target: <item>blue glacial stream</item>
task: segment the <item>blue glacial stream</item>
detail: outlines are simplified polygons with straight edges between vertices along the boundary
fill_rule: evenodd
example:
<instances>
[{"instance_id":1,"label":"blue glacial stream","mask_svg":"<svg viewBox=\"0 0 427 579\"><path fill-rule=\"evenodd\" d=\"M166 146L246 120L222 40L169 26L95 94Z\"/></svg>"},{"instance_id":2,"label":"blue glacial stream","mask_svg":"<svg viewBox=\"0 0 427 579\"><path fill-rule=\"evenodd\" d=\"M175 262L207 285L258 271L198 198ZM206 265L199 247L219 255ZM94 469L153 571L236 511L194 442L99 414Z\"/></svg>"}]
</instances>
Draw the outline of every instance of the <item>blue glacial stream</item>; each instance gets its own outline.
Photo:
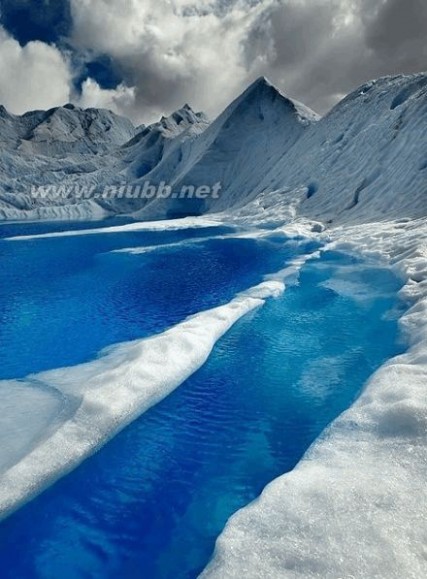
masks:
<instances>
[{"instance_id":1,"label":"blue glacial stream","mask_svg":"<svg viewBox=\"0 0 427 579\"><path fill-rule=\"evenodd\" d=\"M163 401L154 406L81 465L0 524L0 576L4 579L117 579L188 579L197 577L211 558L216 539L230 516L255 498L270 481L293 468L324 428L355 401L369 376L387 359L401 352L397 329L399 281L385 268L338 252L327 252L302 267L299 283L241 319L216 345L206 364ZM175 231L128 232L10 241L6 237L54 231L58 224L0 225L0 379L22 378L31 373L91 361L104 346L160 333L195 313L229 302L239 292L262 282L264 275L278 271L295 257L315 251L316 243L273 236L264 240L230 237L235 229L223 226ZM113 251L131 247L147 248L135 254Z\"/></svg>"}]
</instances>

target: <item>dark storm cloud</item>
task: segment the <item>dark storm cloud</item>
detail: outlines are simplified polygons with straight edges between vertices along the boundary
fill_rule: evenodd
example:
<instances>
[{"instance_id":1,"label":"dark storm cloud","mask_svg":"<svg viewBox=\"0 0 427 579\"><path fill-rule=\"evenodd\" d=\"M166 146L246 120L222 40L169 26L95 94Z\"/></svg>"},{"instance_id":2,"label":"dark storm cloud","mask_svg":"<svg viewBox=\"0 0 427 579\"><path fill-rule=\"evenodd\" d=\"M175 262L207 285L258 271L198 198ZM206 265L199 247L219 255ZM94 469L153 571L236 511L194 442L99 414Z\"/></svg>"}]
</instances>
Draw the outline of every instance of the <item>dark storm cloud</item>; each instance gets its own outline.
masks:
<instances>
[{"instance_id":1,"label":"dark storm cloud","mask_svg":"<svg viewBox=\"0 0 427 579\"><path fill-rule=\"evenodd\" d=\"M384 66L392 70L414 71L427 69L427 4L425 0L389 0L380 6L373 19L366 22L365 36L367 44L384 63Z\"/></svg>"},{"instance_id":2,"label":"dark storm cloud","mask_svg":"<svg viewBox=\"0 0 427 579\"><path fill-rule=\"evenodd\" d=\"M127 85L136 87L133 115L170 111L187 100L213 114L257 76L266 75L285 92L323 113L351 90L371 78L397 72L406 73L426 69L426 44L427 8L425 0L226 0L188 2L177 0L171 4L161 0L147 0L142 4L127 4L122 0L93 0L90 4L85 0L71 0L75 17L75 35L79 44L111 55ZM113 44L105 39L105 29L109 27L111 36L116 38L122 25L132 27L133 35L127 33ZM106 12L106 5L120 10L113 22Z\"/></svg>"},{"instance_id":3,"label":"dark storm cloud","mask_svg":"<svg viewBox=\"0 0 427 579\"><path fill-rule=\"evenodd\" d=\"M279 2L271 5L270 9L265 11L253 25L247 37L244 41L247 68L250 68L255 61L264 55L268 57L269 66L284 69L291 69L302 65L305 59L311 55L314 47L321 43L323 38L331 32L333 11L327 4L319 4L316 8L315 17L308 18L309 7L305 4L292 2L286 3Z\"/></svg>"},{"instance_id":4,"label":"dark storm cloud","mask_svg":"<svg viewBox=\"0 0 427 579\"><path fill-rule=\"evenodd\" d=\"M130 2L126 0L71 0L74 23L72 41L76 50L86 50L97 53L110 55L127 86L135 88L133 108L126 110L134 119L148 121L189 101L197 108L206 109L211 114L216 114L248 81L248 73L242 61L242 42L249 31L254 18L265 9L264 2L253 0L237 0L232 3L204 0L189 3L182 0L146 0L142 2Z\"/></svg>"},{"instance_id":5,"label":"dark storm cloud","mask_svg":"<svg viewBox=\"0 0 427 579\"><path fill-rule=\"evenodd\" d=\"M331 1L313 0L288 1L284 0L270 5L254 24L244 44L247 69L254 68L253 74L267 74L285 91L321 112L325 111L343 96L363 82L382 75L398 73L409 73L427 70L427 3L423 0L365 0Z\"/></svg>"}]
</instances>

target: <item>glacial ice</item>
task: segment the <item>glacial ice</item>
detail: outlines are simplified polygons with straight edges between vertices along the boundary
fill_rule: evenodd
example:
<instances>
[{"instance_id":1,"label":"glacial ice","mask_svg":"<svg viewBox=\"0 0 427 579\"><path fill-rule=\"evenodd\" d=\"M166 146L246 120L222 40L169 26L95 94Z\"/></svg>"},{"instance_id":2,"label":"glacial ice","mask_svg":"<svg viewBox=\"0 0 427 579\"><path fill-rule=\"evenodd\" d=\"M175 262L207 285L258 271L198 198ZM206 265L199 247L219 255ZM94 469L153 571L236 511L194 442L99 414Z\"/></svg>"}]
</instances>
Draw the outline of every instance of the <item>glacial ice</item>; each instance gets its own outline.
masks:
<instances>
[{"instance_id":1,"label":"glacial ice","mask_svg":"<svg viewBox=\"0 0 427 579\"><path fill-rule=\"evenodd\" d=\"M427 223L423 219L416 221L391 221L340 227L323 234L332 248L383 259L406 283L400 295L411 307L400 320L401 329L411 347L408 352L388 362L372 377L358 401L334 422L293 471L272 482L255 502L233 515L217 542L214 558L201 577L228 579L244 577L258 579L306 577L329 579L339 577L420 578L427 574L427 561L424 548L427 538L425 522L426 518L425 483L427 475L426 445L427 423L426 395L427 373ZM305 222L299 228L311 231Z\"/></svg>"},{"instance_id":2,"label":"glacial ice","mask_svg":"<svg viewBox=\"0 0 427 579\"><path fill-rule=\"evenodd\" d=\"M6 398L15 409L9 418L0 422L1 436L6 442L0 454L0 464L4 466L0 474L0 516L4 517L58 478L68 472L143 412L163 398L182 383L204 363L218 339L240 318L255 308L263 305L265 299L279 295L284 291L284 283L278 280L269 280L236 296L230 303L195 315L157 336L108 348L97 360L78 366L53 370L29 377L23 383L0 382L0 392L9 392ZM33 404L42 410L35 419L27 420L28 410ZM8 430L13 422L13 431Z\"/></svg>"},{"instance_id":3,"label":"glacial ice","mask_svg":"<svg viewBox=\"0 0 427 579\"><path fill-rule=\"evenodd\" d=\"M33 448L54 431L56 425L67 418L68 406L60 392L53 388L49 388L36 382L30 382L23 384L18 381L2 381L0 385L0 395L2 407L2 412L0 416L0 429L2 443L0 457L0 472L3 472L24 458Z\"/></svg>"}]
</instances>

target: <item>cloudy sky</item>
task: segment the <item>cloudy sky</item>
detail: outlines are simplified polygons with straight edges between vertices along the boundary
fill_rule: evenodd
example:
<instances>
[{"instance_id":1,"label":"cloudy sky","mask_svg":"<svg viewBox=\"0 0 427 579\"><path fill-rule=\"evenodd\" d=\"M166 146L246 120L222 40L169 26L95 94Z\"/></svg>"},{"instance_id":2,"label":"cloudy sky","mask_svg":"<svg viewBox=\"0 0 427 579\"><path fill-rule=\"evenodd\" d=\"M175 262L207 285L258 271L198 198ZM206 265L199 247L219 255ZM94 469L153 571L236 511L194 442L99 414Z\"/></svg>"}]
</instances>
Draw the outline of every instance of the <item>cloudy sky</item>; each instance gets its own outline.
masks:
<instances>
[{"instance_id":1,"label":"cloudy sky","mask_svg":"<svg viewBox=\"0 0 427 579\"><path fill-rule=\"evenodd\" d=\"M70 101L83 106L101 106L129 116L136 122L149 122L182 106L185 102L214 116L253 80L260 75L266 76L284 92L323 113L351 90L367 80L387 74L427 71L427 0L0 0L0 103L13 113L21 113L31 109L53 107Z\"/></svg>"}]
</instances>

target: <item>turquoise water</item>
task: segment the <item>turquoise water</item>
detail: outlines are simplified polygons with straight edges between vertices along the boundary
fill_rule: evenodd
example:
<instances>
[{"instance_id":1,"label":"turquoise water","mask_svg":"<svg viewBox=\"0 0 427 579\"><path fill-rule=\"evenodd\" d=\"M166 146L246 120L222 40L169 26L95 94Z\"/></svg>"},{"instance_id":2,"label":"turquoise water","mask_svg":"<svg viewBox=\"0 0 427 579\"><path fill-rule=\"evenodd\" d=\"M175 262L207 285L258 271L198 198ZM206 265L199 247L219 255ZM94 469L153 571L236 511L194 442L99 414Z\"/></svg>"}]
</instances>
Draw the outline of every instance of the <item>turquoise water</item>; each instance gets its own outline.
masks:
<instances>
[{"instance_id":1,"label":"turquoise water","mask_svg":"<svg viewBox=\"0 0 427 579\"><path fill-rule=\"evenodd\" d=\"M400 285L388 270L339 253L328 253L304 266L299 283L239 321L217 345L207 363L174 393L134 422L90 459L0 525L0 570L4 578L112 578L175 579L196 577L210 559L216 539L230 515L256 497L268 482L294 467L323 429L355 400L369 375L398 350L395 297ZM35 371L91 360L102 346L162 331L193 313L229 301L238 292L260 282L265 274L279 270L298 254L313 252L316 244L273 237L269 240L225 239L211 235L230 233L229 229L85 236L14 242L0 241L1 377L19 377ZM137 255L107 253L113 249L173 243L178 244Z\"/></svg>"},{"instance_id":2,"label":"turquoise water","mask_svg":"<svg viewBox=\"0 0 427 579\"><path fill-rule=\"evenodd\" d=\"M0 345L0 378L14 378L52 368L73 365L93 359L102 348L118 342L128 341L163 331L195 313L228 302L236 293L262 281L263 274L276 271L294 254L310 250L313 244L286 244L269 241L259 243L250 239L221 239L212 235L223 235L233 230L223 227L169 232L140 232L12 241L0 240ZM113 251L130 247L149 247L164 244L166 248L136 256ZM10 227L2 226L0 232L5 237L11 235ZM169 250L167 244L182 244ZM13 236L18 232L14 224ZM24 224L25 235L28 227Z\"/></svg>"}]
</instances>

